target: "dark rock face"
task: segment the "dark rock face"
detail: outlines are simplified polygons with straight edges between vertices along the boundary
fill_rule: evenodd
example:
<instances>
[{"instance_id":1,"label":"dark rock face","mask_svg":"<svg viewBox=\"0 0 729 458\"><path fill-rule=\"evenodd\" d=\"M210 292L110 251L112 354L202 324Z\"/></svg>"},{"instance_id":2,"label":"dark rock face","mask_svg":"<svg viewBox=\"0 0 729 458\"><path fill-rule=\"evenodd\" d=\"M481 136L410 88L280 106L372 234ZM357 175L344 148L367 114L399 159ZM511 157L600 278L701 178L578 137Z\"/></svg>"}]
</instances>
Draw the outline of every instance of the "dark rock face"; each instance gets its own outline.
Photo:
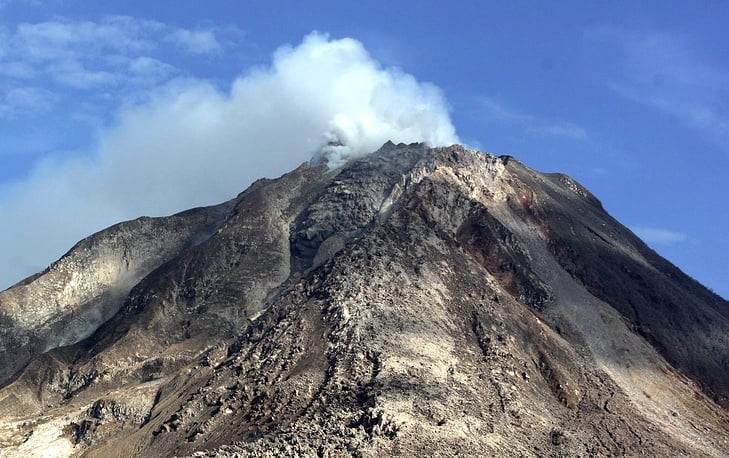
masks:
<instances>
[{"instance_id":1,"label":"dark rock face","mask_svg":"<svg viewBox=\"0 0 729 458\"><path fill-rule=\"evenodd\" d=\"M0 448L4 457L39 454L99 456L432 456L724 456L729 446L729 413L720 405L729 395L729 305L669 264L603 211L599 201L567 176L540 174L507 157L495 157L458 147L438 148L387 143L380 151L335 170L305 165L275 180L261 180L227 204L154 220L146 219L113 227L78 244L50 270L0 294L0 344L9 347L31 341L24 353L6 354L5 386L0 391ZM88 326L68 326L83 319Z\"/></svg>"},{"instance_id":2,"label":"dark rock face","mask_svg":"<svg viewBox=\"0 0 729 458\"><path fill-rule=\"evenodd\" d=\"M727 302L709 291L652 251L641 241L616 221L606 215L598 201L570 178L562 175L553 175L541 186L539 203L527 206L528 215L546 234L548 248L563 268L582 284L593 295L614 307L629 321L634 330L648 340L677 368L693 376L718 400L726 402L729 392L729 362L727 325L729 313ZM522 166L511 170L532 188L536 188L541 176ZM566 201L558 190L566 187L585 199L578 202ZM631 250L625 250L626 241Z\"/></svg>"}]
</instances>

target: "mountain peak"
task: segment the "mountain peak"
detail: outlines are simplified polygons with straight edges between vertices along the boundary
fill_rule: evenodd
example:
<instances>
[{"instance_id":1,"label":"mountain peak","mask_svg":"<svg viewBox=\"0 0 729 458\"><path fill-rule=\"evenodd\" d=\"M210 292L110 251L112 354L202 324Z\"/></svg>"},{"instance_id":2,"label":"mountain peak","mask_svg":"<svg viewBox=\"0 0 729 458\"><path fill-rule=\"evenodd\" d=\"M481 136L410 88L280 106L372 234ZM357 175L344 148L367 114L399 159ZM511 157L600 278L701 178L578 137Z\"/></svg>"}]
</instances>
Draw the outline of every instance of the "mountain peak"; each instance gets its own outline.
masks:
<instances>
[{"instance_id":1,"label":"mountain peak","mask_svg":"<svg viewBox=\"0 0 729 458\"><path fill-rule=\"evenodd\" d=\"M0 343L4 350L4 387L0 392L0 446L9 457L52 446L59 454L232 456L293 455L369 456L431 454L481 456L631 455L635 454L721 456L729 439L729 416L722 404L728 398L729 305L675 268L604 211L598 199L567 175L538 173L511 157L486 154L457 145L437 148L388 142L373 154L349 160L336 168L308 163L277 179L258 181L230 202L168 217L122 223L85 239L45 272L0 294Z\"/></svg>"}]
</instances>

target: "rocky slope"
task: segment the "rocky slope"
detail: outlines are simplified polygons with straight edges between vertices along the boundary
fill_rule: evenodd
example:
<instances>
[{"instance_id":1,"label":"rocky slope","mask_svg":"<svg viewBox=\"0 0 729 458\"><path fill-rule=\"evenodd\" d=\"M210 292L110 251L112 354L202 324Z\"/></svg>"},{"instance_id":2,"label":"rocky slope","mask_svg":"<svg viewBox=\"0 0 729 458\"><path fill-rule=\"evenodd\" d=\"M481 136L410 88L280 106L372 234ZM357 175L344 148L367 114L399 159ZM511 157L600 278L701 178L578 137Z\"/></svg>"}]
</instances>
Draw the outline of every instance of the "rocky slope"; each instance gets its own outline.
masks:
<instances>
[{"instance_id":1,"label":"rocky slope","mask_svg":"<svg viewBox=\"0 0 729 458\"><path fill-rule=\"evenodd\" d=\"M415 456L726 456L729 445L729 305L661 258L605 212L597 199L567 176L537 173L515 160L463 149L388 144L376 153L333 170L307 163L276 180L260 180L230 203L158 219L144 219L118 225L82 241L48 270L0 294L0 339L4 361L0 399L0 453L4 456L259 456Z\"/></svg>"}]
</instances>

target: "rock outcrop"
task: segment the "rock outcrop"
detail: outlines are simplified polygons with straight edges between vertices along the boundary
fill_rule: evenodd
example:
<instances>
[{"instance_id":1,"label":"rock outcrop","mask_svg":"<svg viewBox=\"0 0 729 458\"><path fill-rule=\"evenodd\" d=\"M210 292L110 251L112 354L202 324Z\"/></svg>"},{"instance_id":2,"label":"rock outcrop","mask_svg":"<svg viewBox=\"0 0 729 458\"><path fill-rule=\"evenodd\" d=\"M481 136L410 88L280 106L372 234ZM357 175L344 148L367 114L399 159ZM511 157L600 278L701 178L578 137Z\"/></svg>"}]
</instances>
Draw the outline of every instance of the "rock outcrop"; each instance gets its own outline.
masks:
<instances>
[{"instance_id":1,"label":"rock outcrop","mask_svg":"<svg viewBox=\"0 0 729 458\"><path fill-rule=\"evenodd\" d=\"M4 457L46 453L62 456L617 456L725 456L729 446L729 305L660 257L604 211L598 200L568 176L535 172L516 160L453 147L439 148L388 143L375 153L334 170L307 164L275 180L260 180L230 202L169 217L125 222L84 240L48 270L0 294L0 345L4 346L0 415L0 450Z\"/></svg>"}]
</instances>

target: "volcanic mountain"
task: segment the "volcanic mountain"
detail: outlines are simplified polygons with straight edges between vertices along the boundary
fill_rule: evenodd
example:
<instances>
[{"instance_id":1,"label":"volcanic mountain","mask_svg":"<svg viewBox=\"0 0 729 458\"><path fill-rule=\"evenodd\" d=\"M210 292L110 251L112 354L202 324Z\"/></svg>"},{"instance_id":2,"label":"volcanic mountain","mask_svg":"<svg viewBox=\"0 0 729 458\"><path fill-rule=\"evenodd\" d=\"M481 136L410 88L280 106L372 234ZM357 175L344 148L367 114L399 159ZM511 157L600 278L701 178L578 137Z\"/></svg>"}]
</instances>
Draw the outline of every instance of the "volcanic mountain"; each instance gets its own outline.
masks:
<instances>
[{"instance_id":1,"label":"volcanic mountain","mask_svg":"<svg viewBox=\"0 0 729 458\"><path fill-rule=\"evenodd\" d=\"M599 200L567 175L538 173L511 157L490 155L455 146L443 148L387 143L379 151L331 170L324 164L304 164L279 178L259 180L232 201L163 218L143 218L115 225L82 241L48 269L0 293L0 455L5 456L450 456L728 456L729 440L729 304L675 268L604 211Z\"/></svg>"}]
</instances>

